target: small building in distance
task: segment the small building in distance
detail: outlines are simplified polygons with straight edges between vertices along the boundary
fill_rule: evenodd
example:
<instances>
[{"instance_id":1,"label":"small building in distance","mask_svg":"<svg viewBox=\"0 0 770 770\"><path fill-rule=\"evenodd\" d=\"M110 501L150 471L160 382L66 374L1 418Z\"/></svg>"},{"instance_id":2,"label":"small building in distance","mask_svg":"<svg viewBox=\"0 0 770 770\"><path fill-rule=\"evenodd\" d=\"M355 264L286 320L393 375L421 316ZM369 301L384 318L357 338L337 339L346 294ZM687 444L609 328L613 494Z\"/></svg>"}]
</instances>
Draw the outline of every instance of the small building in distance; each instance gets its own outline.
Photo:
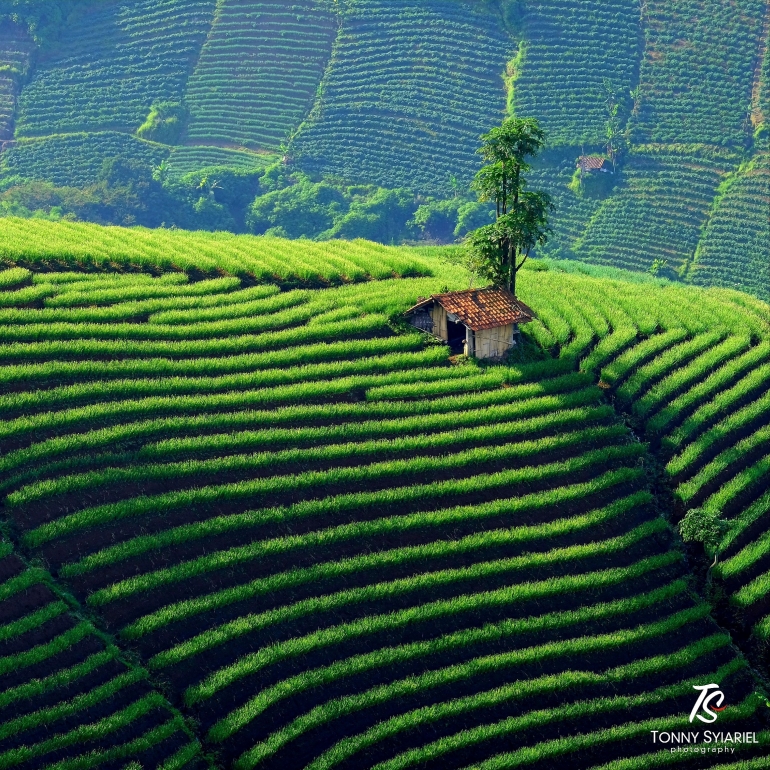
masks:
<instances>
[{"instance_id":1,"label":"small building in distance","mask_svg":"<svg viewBox=\"0 0 770 770\"><path fill-rule=\"evenodd\" d=\"M614 173L612 161L603 156L581 155L577 161L577 166L581 173Z\"/></svg>"},{"instance_id":2,"label":"small building in distance","mask_svg":"<svg viewBox=\"0 0 770 770\"><path fill-rule=\"evenodd\" d=\"M481 359L503 357L516 343L515 337L519 333L517 325L532 321L536 316L530 308L506 290L489 287L432 295L426 299L422 299L405 313L412 325L449 343L451 350L456 353L462 352Z\"/></svg>"}]
</instances>

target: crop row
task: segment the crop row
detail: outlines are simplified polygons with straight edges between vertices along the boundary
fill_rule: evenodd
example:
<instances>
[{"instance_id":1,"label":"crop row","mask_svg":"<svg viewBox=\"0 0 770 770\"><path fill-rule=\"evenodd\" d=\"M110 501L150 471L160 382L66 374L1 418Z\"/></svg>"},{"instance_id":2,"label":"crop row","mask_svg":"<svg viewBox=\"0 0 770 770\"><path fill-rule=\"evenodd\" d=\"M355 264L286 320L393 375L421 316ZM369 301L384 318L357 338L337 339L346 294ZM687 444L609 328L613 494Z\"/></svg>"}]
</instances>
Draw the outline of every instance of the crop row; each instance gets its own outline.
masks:
<instances>
[{"instance_id":1,"label":"crop row","mask_svg":"<svg viewBox=\"0 0 770 770\"><path fill-rule=\"evenodd\" d=\"M75 268L90 264L98 267L116 263L126 266L140 266L155 270L196 270L252 276L270 281L292 279L306 281L341 282L347 279L349 272L360 277L388 278L398 275L425 275L431 273L424 261L406 249L387 247L362 241L307 244L300 253L290 241L271 238L173 230L145 230L134 228L103 227L84 223L53 223L32 219L3 218L1 226L5 259L39 263L47 260L63 262Z\"/></svg>"},{"instance_id":2,"label":"crop row","mask_svg":"<svg viewBox=\"0 0 770 770\"><path fill-rule=\"evenodd\" d=\"M24 547L45 559L121 640L130 641L197 719L225 765L252 767L349 764L363 758L371 766L452 759L455 750L500 763L485 736L507 736L509 751L530 751L572 762L595 734L614 742L630 703L652 709L661 723L680 710L673 690L707 675L723 682L737 704L747 695L747 674L680 579L685 566L648 489L648 447L634 440L595 387L599 375L618 407L634 409L642 423L684 398L687 412L654 434L663 451L672 454L670 434L697 419L696 439L728 414L700 411L748 376L752 382L733 398L754 443L733 449L740 426L694 461L683 482L701 473L703 496L731 465L720 453L746 450L722 497L733 507L751 503L765 435L753 404L762 391L769 324L761 306L730 292L609 282L553 272L523 272L519 293L539 314L534 337L547 341L549 352L530 364L449 362L447 349L413 333L394 336L387 320L441 283L461 281L425 256L425 267L438 277L375 281L316 291L252 294L220 279L178 284L181 291L215 289L202 305L149 309L149 302L205 298L169 296L173 284L108 279L33 281L73 305L102 301L103 306L5 310L4 382L0 487ZM41 628L63 616L62 606L48 601L19 626L0 627L0 635ZM761 537L735 573L746 586L762 575ZM536 721L550 726L560 719L569 743L555 744L532 731ZM107 315L143 303L147 311L126 323ZM740 517L747 534L763 516L757 511ZM99 320L64 314L104 311ZM315 246L293 256L305 264ZM280 259L267 238L266 258Z\"/></svg>"},{"instance_id":3,"label":"crop row","mask_svg":"<svg viewBox=\"0 0 770 770\"><path fill-rule=\"evenodd\" d=\"M662 260L673 270L688 264L693 257L719 185L724 175L730 168L729 164L713 164L698 155L672 148L668 156L647 152L645 147L635 148L623 167L622 178L613 195L605 199L572 249L577 258L586 261L645 272L656 258Z\"/></svg>"},{"instance_id":4,"label":"crop row","mask_svg":"<svg viewBox=\"0 0 770 770\"><path fill-rule=\"evenodd\" d=\"M20 140L3 152L0 167L4 173L31 179L47 181L60 186L87 186L95 183L102 171L104 161L117 157L135 161L148 168L156 166L168 156L168 149L127 134L108 130L92 133L73 133L53 135L46 137Z\"/></svg>"},{"instance_id":5,"label":"crop row","mask_svg":"<svg viewBox=\"0 0 770 770\"><path fill-rule=\"evenodd\" d=\"M180 715L174 712L162 695L150 688L145 670L124 663L119 652L88 621L78 621L68 605L51 590L52 579L40 569L25 568L20 559L6 548L0 560L7 576L10 569L16 573L2 584L0 603L4 617L16 616L16 620L0 627L0 639L12 653L0 657L1 705L7 715L0 724L0 765L5 768L42 760L49 767L91 767L110 761L128 760L149 751L167 768L180 768L200 754L200 747Z\"/></svg>"},{"instance_id":6,"label":"crop row","mask_svg":"<svg viewBox=\"0 0 770 770\"><path fill-rule=\"evenodd\" d=\"M506 101L501 76L515 46L494 15L470 4L436 0L429 2L363 0L350 5L343 17L330 68L323 80L319 111L311 115L292 142L292 150L300 156L303 167L390 187L407 187L417 191L448 194L451 174L466 184L479 165L474 155L479 135L498 122ZM419 159L427 153L434 159L428 169Z\"/></svg>"},{"instance_id":7,"label":"crop row","mask_svg":"<svg viewBox=\"0 0 770 770\"><path fill-rule=\"evenodd\" d=\"M767 301L770 297L770 263L767 258L767 244L770 240L770 218L766 215L770 201L770 154L764 152L733 176L720 191L717 203L703 235L691 272L693 283L700 285L720 285L747 291Z\"/></svg>"},{"instance_id":8,"label":"crop row","mask_svg":"<svg viewBox=\"0 0 770 770\"><path fill-rule=\"evenodd\" d=\"M610 3L594 0L588 3L541 1L527 4L522 22L524 39L517 63L517 72L513 85L513 105L517 115L538 117L548 133L550 146L566 145L573 147L602 144L605 140L604 125L606 121L603 80L608 79L615 90L627 92L633 87L634 63L638 55L639 6L631 0L615 0Z\"/></svg>"},{"instance_id":9,"label":"crop row","mask_svg":"<svg viewBox=\"0 0 770 770\"><path fill-rule=\"evenodd\" d=\"M192 113L187 135L195 142L226 142L244 147L277 149L309 111L328 60L337 31L337 20L334 14L311 0L289 6L276 0L265 0L256 3L239 0L226 0L218 4L213 24L187 86L186 97Z\"/></svg>"},{"instance_id":10,"label":"crop row","mask_svg":"<svg viewBox=\"0 0 770 770\"><path fill-rule=\"evenodd\" d=\"M750 108L752 85L766 10L764 0L748 0L739 7L717 4L703 5L695 0L652 0L645 7L643 15L646 43L640 76L642 92L640 102L630 122L635 141L672 142L702 142L717 145L741 146L746 139L745 118Z\"/></svg>"},{"instance_id":11,"label":"crop row","mask_svg":"<svg viewBox=\"0 0 770 770\"><path fill-rule=\"evenodd\" d=\"M73 20L56 51L39 62L19 101L17 132L18 136L35 136L109 129L118 126L131 133L144 122L153 101L182 100L189 71L210 28L216 0L141 0L129 6L107 4ZM62 149L57 155L60 164L66 154Z\"/></svg>"}]
</instances>

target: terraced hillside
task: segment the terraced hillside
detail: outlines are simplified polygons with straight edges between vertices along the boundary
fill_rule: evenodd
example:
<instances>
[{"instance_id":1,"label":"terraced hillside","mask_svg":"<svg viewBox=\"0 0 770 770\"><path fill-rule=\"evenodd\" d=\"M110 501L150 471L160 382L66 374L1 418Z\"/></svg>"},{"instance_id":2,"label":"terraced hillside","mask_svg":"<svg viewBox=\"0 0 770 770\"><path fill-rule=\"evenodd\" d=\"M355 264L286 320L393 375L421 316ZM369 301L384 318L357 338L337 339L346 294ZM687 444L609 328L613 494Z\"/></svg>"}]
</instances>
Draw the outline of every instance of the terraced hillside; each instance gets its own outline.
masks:
<instances>
[{"instance_id":1,"label":"terraced hillside","mask_svg":"<svg viewBox=\"0 0 770 770\"><path fill-rule=\"evenodd\" d=\"M104 162L114 158L137 162L149 168L156 166L168 157L169 152L167 148L118 131L84 132L48 137L18 140L2 153L3 170L10 175L16 174L39 181L49 181L62 186L87 186L97 181L102 170Z\"/></svg>"},{"instance_id":2,"label":"terraced hillside","mask_svg":"<svg viewBox=\"0 0 770 770\"><path fill-rule=\"evenodd\" d=\"M707 286L711 281L711 276L715 274L723 281L737 287L742 287L765 299L770 298L770 261L768 254L770 239L770 153L764 153L757 156L724 182L712 214L695 258L692 274L693 282ZM726 263L724 254L735 254L739 257Z\"/></svg>"},{"instance_id":3,"label":"terraced hillside","mask_svg":"<svg viewBox=\"0 0 770 770\"><path fill-rule=\"evenodd\" d=\"M697 143L739 146L746 140L746 118L750 111L755 69L759 61L762 36L767 34L764 24L768 5L764 0L743 0L739 3L724 3L719 0L651 0L644 5L646 44L640 79L642 87L641 104L630 122L638 142Z\"/></svg>"},{"instance_id":4,"label":"terraced hillside","mask_svg":"<svg viewBox=\"0 0 770 770\"><path fill-rule=\"evenodd\" d=\"M677 271L687 267L698 245L720 183L733 168L739 156L730 151L700 146L648 145L635 148L624 167L623 178L612 196L606 198L591 217L590 224L572 245L573 253L581 260L645 272L655 259L665 261L670 268ZM750 274L759 277L756 270Z\"/></svg>"},{"instance_id":5,"label":"terraced hillside","mask_svg":"<svg viewBox=\"0 0 770 770\"><path fill-rule=\"evenodd\" d=\"M0 25L0 141L11 139L14 134L14 119L17 99L22 81L30 66L30 58L33 48L32 42L22 29L15 25L3 21Z\"/></svg>"},{"instance_id":6,"label":"terraced hillside","mask_svg":"<svg viewBox=\"0 0 770 770\"><path fill-rule=\"evenodd\" d=\"M479 165L475 154L479 135L498 122L505 109L505 94L501 74L514 49L514 42L501 28L499 17L473 3L436 0L427 3L408 0L356 0L345 14L330 66L322 86L322 99L293 142L290 150L298 155L304 168L332 173L357 181L370 181L389 187L409 187L436 194L450 194L450 176L456 176L466 185Z\"/></svg>"},{"instance_id":7,"label":"terraced hillside","mask_svg":"<svg viewBox=\"0 0 770 770\"><path fill-rule=\"evenodd\" d=\"M757 168L767 150L770 80L770 6L766 0L610 0L420 0L247 0L164 0L158 3L82 0L40 50L32 50L28 34L6 24L0 36L0 133L11 139L0 156L0 196L29 202L29 213L50 214L36 194L38 181L82 188L95 184L105 160L120 157L146 179L166 160L158 179L166 180L161 216L134 221L209 229L263 227L263 218L248 219L249 197L274 195L280 208L298 197L323 210L312 236L357 235L398 243L422 236L408 222L428 196L445 200L443 233L463 232L469 182L479 165L478 138L508 114L538 117L548 132L550 147L535 175L555 199L554 237L543 255L646 271L665 262L664 274L688 282L744 289L767 300L770 290L764 267L770 259L754 214L769 189L761 172L723 197L720 185L744 167ZM614 179L579 191L573 177L580 154L606 154L608 125L618 161ZM200 172L220 182L213 167L255 171L246 195L207 191L187 173ZM98 217L77 198L63 207L71 216L123 223L131 218L111 212L111 190L88 193L106 201ZM154 133L152 117L160 109L175 111L177 121ZM354 213L340 230L331 226L340 206ZM736 239L724 217L746 216L735 227L748 236ZM336 188L304 189L321 178ZM0 22L12 13L0 3ZM281 225L277 232L306 232ZM730 200L749 194L747 205ZM372 226L371 219L397 224Z\"/></svg>"},{"instance_id":8,"label":"terraced hillside","mask_svg":"<svg viewBox=\"0 0 770 770\"><path fill-rule=\"evenodd\" d=\"M223 167L247 170L263 169L278 159L276 155L266 155L239 151L216 147L202 146L181 146L173 149L169 157L169 172L173 177L178 178L190 173L206 168L217 167Z\"/></svg>"},{"instance_id":9,"label":"terraced hillside","mask_svg":"<svg viewBox=\"0 0 770 770\"><path fill-rule=\"evenodd\" d=\"M75 23L50 55L39 61L29 82L20 95L16 131L17 138L87 131L94 132L117 129L129 133L134 132L146 118L154 101L182 99L189 69L194 61L211 23L215 0L141 0L127 5L114 0L96 4Z\"/></svg>"},{"instance_id":10,"label":"terraced hillside","mask_svg":"<svg viewBox=\"0 0 770 770\"><path fill-rule=\"evenodd\" d=\"M225 0L218 3L213 25L188 84L187 99L192 114L187 133L189 141L198 144L226 144L258 149L277 149L309 111L331 53L331 49L337 30L337 14L317 0L287 3L282 0L255 2L248 0Z\"/></svg>"},{"instance_id":11,"label":"terraced hillside","mask_svg":"<svg viewBox=\"0 0 770 770\"><path fill-rule=\"evenodd\" d=\"M607 767L701 766L698 755L673 755L651 744L649 730L686 729L694 683L720 682L731 706L720 718L720 729L765 730L765 706L747 664L687 581L688 568L663 511L669 509L653 453L618 416L626 410L663 459L679 500L716 506L731 523L729 536L758 555L729 588L733 607L749 606L760 634L769 609L761 580L766 501L762 455L770 332L768 306L739 293L603 281L553 272L525 272L520 291L541 319L525 328L540 360L483 366L449 360L449 351L412 330L395 331L388 318L437 288L465 285L465 277L426 252L369 247L431 277L389 278L318 290L278 290L273 282L320 265L312 246L264 240L283 249L281 278L255 258L241 277L199 278L234 263L202 252L205 236L170 232L166 237L199 244L173 260L193 273L95 273L92 267L169 267L169 241L118 239L141 231L102 229L103 257L96 255L98 227L15 221L14 258L34 268L0 272L1 485L7 524L20 555L47 563L53 578L127 650L133 651L176 706L197 721L202 746L227 767L276 767ZM338 244L319 278L345 280ZM769 765L763 747L747 768ZM90 267L90 272L49 272L67 265ZM62 245L79 231L81 251Z\"/></svg>"},{"instance_id":12,"label":"terraced hillside","mask_svg":"<svg viewBox=\"0 0 770 770\"><path fill-rule=\"evenodd\" d=\"M0 754L3 767L93 767L131 760L146 766L205 768L200 746L180 714L170 707L167 701L148 681L147 672L127 662L119 649L90 622L77 615L77 608L43 569L27 566L6 542L0 546Z\"/></svg>"},{"instance_id":13,"label":"terraced hillside","mask_svg":"<svg viewBox=\"0 0 770 770\"><path fill-rule=\"evenodd\" d=\"M537 117L547 132L550 146L601 145L605 140L605 125L607 118L604 102L606 98L605 79L612 90L628 94L638 81L638 60L641 48L640 33L640 6L638 0L595 0L567 3L556 0L524 3L521 21L523 42L520 55L514 65L512 94L512 109L518 114Z\"/></svg>"}]
</instances>

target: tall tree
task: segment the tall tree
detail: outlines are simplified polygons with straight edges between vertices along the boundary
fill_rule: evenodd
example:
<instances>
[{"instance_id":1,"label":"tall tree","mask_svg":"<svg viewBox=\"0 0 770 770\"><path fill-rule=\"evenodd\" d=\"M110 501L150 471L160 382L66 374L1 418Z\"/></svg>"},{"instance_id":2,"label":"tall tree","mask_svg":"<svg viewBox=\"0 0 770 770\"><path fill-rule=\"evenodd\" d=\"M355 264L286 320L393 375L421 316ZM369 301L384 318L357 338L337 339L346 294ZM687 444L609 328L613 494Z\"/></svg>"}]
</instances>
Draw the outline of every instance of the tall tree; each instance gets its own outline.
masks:
<instances>
[{"instance_id":1,"label":"tall tree","mask_svg":"<svg viewBox=\"0 0 770 770\"><path fill-rule=\"evenodd\" d=\"M471 187L477 192L480 201L496 203L496 222L468 233L465 240L468 253L468 265L471 270L500 288L505 288L515 294L517 274L535 247L546 243L549 234L548 217L553 208L550 196L543 191L528 191L525 175L531 168L527 160L536 156L544 146L545 135L536 119L507 118L502 124L481 137L482 145L479 151L486 164L476 175Z\"/></svg>"}]
</instances>

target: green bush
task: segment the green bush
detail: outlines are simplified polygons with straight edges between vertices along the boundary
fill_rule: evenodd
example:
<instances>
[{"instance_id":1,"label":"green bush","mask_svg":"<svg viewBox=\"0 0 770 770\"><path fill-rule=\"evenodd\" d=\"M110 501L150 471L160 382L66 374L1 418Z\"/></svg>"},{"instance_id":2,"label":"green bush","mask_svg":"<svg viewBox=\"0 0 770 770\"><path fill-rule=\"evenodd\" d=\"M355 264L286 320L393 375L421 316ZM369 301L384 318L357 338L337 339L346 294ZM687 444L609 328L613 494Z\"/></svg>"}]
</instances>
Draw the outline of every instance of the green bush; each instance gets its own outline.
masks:
<instances>
[{"instance_id":1,"label":"green bush","mask_svg":"<svg viewBox=\"0 0 770 770\"><path fill-rule=\"evenodd\" d=\"M154 103L146 120L135 132L141 138L165 144L176 144L184 128L187 117L187 110L181 102L165 101Z\"/></svg>"}]
</instances>

